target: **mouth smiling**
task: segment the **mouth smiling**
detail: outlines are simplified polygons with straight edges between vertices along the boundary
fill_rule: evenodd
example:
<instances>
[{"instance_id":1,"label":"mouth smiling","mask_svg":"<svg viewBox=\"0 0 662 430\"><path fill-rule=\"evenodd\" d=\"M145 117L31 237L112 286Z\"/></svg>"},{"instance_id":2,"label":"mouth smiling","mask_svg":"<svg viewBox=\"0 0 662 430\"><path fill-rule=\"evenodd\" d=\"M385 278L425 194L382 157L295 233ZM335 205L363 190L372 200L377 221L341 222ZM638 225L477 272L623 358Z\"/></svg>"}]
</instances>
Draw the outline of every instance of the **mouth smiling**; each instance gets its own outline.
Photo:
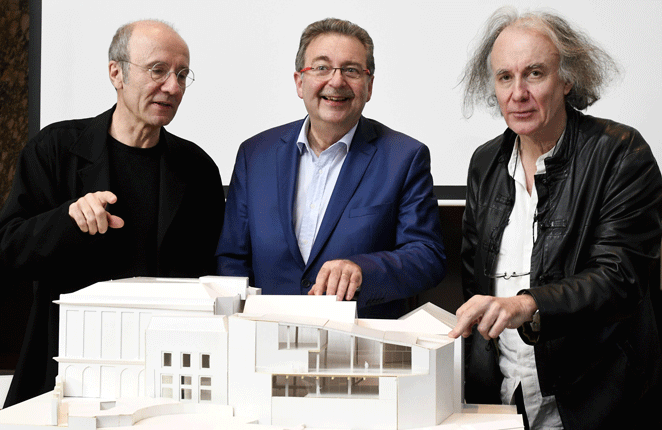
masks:
<instances>
[{"instance_id":1,"label":"mouth smiling","mask_svg":"<svg viewBox=\"0 0 662 430\"><path fill-rule=\"evenodd\" d=\"M350 100L353 97L350 95L320 95L321 98L328 101L333 102L342 102Z\"/></svg>"}]
</instances>

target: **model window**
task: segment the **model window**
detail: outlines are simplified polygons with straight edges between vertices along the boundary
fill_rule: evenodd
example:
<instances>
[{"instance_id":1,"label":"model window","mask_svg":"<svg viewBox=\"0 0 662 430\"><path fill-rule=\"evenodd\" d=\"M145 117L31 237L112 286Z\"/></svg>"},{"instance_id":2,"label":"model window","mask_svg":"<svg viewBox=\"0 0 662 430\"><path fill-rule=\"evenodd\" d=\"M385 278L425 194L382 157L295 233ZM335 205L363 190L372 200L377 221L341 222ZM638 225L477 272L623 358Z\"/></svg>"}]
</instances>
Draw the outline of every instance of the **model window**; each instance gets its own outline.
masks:
<instances>
[{"instance_id":1,"label":"model window","mask_svg":"<svg viewBox=\"0 0 662 430\"><path fill-rule=\"evenodd\" d=\"M162 381L161 383L165 385L172 385L173 381L173 377L172 375L164 374L162 376Z\"/></svg>"},{"instance_id":2,"label":"model window","mask_svg":"<svg viewBox=\"0 0 662 430\"><path fill-rule=\"evenodd\" d=\"M210 368L210 355L208 354L201 354L201 368L207 369Z\"/></svg>"},{"instance_id":3,"label":"model window","mask_svg":"<svg viewBox=\"0 0 662 430\"><path fill-rule=\"evenodd\" d=\"M191 366L191 354L189 353L183 353L182 356L182 367L186 368L190 368Z\"/></svg>"},{"instance_id":4,"label":"model window","mask_svg":"<svg viewBox=\"0 0 662 430\"><path fill-rule=\"evenodd\" d=\"M163 387L161 391L161 397L164 398L173 398L173 392L172 388L167 387Z\"/></svg>"},{"instance_id":5,"label":"model window","mask_svg":"<svg viewBox=\"0 0 662 430\"><path fill-rule=\"evenodd\" d=\"M204 376L200 378L200 385L203 386L210 386L212 385L211 381L211 377L205 376Z\"/></svg>"},{"instance_id":6,"label":"model window","mask_svg":"<svg viewBox=\"0 0 662 430\"><path fill-rule=\"evenodd\" d=\"M200 401L211 401L211 390L205 389L201 389L200 392Z\"/></svg>"},{"instance_id":7,"label":"model window","mask_svg":"<svg viewBox=\"0 0 662 430\"><path fill-rule=\"evenodd\" d=\"M181 376L181 384L184 385L191 385L192 381L192 377L190 376Z\"/></svg>"},{"instance_id":8,"label":"model window","mask_svg":"<svg viewBox=\"0 0 662 430\"><path fill-rule=\"evenodd\" d=\"M163 367L171 367L172 365L172 354L169 352L164 352L163 355Z\"/></svg>"},{"instance_id":9,"label":"model window","mask_svg":"<svg viewBox=\"0 0 662 430\"><path fill-rule=\"evenodd\" d=\"M192 398L192 390L189 388L182 388L181 391L181 400L191 400Z\"/></svg>"}]
</instances>

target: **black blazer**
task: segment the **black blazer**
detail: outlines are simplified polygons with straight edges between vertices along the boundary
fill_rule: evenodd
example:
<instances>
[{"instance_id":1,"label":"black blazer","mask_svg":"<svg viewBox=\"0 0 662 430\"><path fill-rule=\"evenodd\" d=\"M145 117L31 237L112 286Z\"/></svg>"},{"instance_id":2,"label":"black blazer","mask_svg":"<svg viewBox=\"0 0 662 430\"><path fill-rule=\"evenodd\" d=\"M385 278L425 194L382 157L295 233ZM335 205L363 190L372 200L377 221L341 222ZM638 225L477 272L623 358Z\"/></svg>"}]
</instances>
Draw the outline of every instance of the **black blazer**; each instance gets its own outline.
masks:
<instances>
[{"instance_id":1,"label":"black blazer","mask_svg":"<svg viewBox=\"0 0 662 430\"><path fill-rule=\"evenodd\" d=\"M48 126L27 144L20 156L11 192L0 216L0 271L34 281L34 300L20 359L5 406L11 405L53 389L58 364L52 359L58 353L58 308L51 301L58 299L60 294L72 292L98 281L113 279L113 259L104 245L112 230L103 235L83 234L68 216L68 205L89 192L109 190L109 161L106 141L114 108L94 118L65 121ZM221 232L225 204L219 170L213 161L201 148L162 129L160 144L165 144L160 170L160 186L157 241L157 271L151 276L195 277L215 273L214 251Z\"/></svg>"}]
</instances>

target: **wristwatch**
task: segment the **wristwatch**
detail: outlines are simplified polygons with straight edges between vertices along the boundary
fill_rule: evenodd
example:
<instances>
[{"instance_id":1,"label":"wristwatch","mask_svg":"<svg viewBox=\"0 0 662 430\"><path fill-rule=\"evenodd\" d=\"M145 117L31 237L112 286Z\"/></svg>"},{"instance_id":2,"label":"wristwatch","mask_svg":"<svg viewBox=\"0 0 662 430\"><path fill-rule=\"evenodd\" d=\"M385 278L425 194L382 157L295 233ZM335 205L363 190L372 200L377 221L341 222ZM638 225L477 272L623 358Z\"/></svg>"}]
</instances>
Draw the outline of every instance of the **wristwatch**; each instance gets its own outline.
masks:
<instances>
[{"instance_id":1,"label":"wristwatch","mask_svg":"<svg viewBox=\"0 0 662 430\"><path fill-rule=\"evenodd\" d=\"M531 323L531 330L534 332L540 332L541 328L540 323L540 317L539 310L536 310L534 314L533 315Z\"/></svg>"}]
</instances>

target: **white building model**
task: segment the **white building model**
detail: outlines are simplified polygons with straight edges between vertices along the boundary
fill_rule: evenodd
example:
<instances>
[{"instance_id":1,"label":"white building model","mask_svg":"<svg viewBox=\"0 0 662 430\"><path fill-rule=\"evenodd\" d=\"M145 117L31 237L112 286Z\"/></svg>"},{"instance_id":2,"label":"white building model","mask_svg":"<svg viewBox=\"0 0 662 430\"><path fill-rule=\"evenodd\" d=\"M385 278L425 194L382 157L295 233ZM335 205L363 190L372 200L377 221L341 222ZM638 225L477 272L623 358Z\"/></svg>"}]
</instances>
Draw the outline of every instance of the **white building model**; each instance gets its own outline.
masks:
<instances>
[{"instance_id":1,"label":"white building model","mask_svg":"<svg viewBox=\"0 0 662 430\"><path fill-rule=\"evenodd\" d=\"M139 278L102 282L60 297L59 381L55 391L53 425L66 424L72 429L130 426L143 418L212 408L225 409L249 422L279 426L300 426L319 428L407 429L435 426L461 408L461 343L445 336L454 324L454 316L429 303L398 320L356 320L356 302L337 302L334 296L262 296L247 285L247 278L207 277L198 279L167 279ZM71 400L63 407L62 397L98 399L93 409L75 409ZM136 398L134 404L143 405L130 412L113 406L128 398Z\"/></svg>"}]
</instances>

